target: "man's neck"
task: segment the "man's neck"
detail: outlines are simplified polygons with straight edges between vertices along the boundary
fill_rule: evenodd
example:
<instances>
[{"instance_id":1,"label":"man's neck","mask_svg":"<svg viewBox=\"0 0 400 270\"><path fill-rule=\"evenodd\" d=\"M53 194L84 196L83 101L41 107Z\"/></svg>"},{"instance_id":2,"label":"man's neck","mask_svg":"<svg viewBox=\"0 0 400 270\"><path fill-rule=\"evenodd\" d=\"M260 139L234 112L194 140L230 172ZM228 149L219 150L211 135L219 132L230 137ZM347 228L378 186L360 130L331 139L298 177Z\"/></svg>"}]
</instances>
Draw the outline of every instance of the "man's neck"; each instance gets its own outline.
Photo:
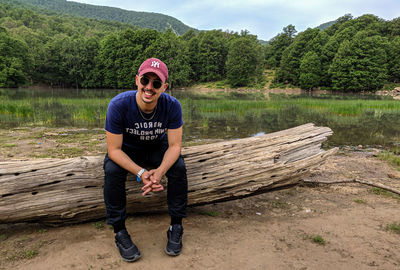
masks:
<instances>
[{"instance_id":1,"label":"man's neck","mask_svg":"<svg viewBox=\"0 0 400 270\"><path fill-rule=\"evenodd\" d=\"M141 100L138 98L136 98L136 101L139 108L142 112L147 113L152 113L154 110L157 104L158 103L146 103Z\"/></svg>"}]
</instances>

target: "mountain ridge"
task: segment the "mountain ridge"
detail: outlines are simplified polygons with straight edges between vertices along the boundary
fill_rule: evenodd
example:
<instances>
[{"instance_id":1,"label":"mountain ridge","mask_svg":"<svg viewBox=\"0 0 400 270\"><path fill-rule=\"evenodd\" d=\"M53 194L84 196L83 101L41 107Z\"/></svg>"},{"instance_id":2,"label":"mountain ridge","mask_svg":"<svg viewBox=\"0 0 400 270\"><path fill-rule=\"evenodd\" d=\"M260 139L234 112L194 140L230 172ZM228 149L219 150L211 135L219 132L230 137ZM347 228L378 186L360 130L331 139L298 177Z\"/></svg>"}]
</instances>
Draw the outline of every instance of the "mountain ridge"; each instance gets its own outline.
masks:
<instances>
[{"instance_id":1,"label":"mountain ridge","mask_svg":"<svg viewBox=\"0 0 400 270\"><path fill-rule=\"evenodd\" d=\"M39 8L55 12L81 17L105 20L114 21L130 24L142 28L148 28L155 29L159 31L163 31L170 29L176 34L181 35L192 29L196 30L177 19L171 16L159 13L135 11L127 10L120 8L87 4L64 0L16 0L8 2L12 4L28 5Z\"/></svg>"}]
</instances>

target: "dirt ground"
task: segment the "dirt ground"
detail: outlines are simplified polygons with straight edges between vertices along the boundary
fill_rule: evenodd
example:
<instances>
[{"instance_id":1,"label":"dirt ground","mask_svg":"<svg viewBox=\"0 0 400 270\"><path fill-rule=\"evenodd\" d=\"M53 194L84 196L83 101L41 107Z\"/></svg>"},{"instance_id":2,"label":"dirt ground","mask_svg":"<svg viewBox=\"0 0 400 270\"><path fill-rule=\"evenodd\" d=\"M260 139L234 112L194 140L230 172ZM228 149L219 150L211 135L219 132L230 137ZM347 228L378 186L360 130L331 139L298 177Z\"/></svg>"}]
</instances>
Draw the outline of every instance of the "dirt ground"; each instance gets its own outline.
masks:
<instances>
[{"instance_id":1,"label":"dirt ground","mask_svg":"<svg viewBox=\"0 0 400 270\"><path fill-rule=\"evenodd\" d=\"M342 152L332 157L301 184L293 187L238 200L191 208L188 217L184 221L184 246L182 254L177 257L169 257L163 252L166 242L166 232L170 218L164 213L130 216L127 222L127 227L134 241L142 252L142 259L133 263L126 263L120 257L115 245L113 232L104 220L71 226L59 227L49 227L39 224L0 224L0 269L205 269L344 269L400 269L400 197L384 190L356 183L336 184L321 184L309 183L315 181L335 181L350 180L355 178L378 182L400 190L400 173L385 162L378 160L370 152ZM18 158L29 150L13 151ZM10 158L3 148L2 158ZM38 151L38 145L36 141L31 145Z\"/></svg>"}]
</instances>

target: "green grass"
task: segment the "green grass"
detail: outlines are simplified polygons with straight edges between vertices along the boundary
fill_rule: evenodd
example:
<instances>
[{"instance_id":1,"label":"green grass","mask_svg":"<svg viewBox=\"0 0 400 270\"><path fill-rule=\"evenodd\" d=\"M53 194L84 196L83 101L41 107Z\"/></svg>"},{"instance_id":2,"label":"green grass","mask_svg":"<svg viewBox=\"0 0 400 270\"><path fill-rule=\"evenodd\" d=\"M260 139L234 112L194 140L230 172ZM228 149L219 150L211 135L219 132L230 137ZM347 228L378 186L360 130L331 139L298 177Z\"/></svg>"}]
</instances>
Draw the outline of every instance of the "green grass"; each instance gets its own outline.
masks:
<instances>
[{"instance_id":1,"label":"green grass","mask_svg":"<svg viewBox=\"0 0 400 270\"><path fill-rule=\"evenodd\" d=\"M394 100L375 97L371 99L367 95L354 97L342 95L311 97L305 96L291 96L270 94L268 100L264 92L256 90L252 91L212 91L205 93L199 93L192 91L171 91L181 102L183 111L185 140L209 139L213 138L226 139L248 137L261 131L272 132L311 122L320 126L328 126L334 131L325 146L354 145L390 145L399 140L400 128L400 102ZM7 127L68 127L103 128L107 108L110 98L106 96L102 98L89 93L80 98L53 97L12 100L4 96L0 101L0 121ZM72 134L55 138L60 145L68 144L75 140L79 141L90 150L95 148L104 141L91 140L85 135ZM80 155L79 149L64 149L60 156ZM33 131L37 138L54 138L39 132ZM220 81L211 83L215 87L224 87L226 82ZM10 140L2 142L0 145L11 144ZM392 159L394 163L399 164L398 159ZM53 152L48 154L40 157L52 156Z\"/></svg>"},{"instance_id":2,"label":"green grass","mask_svg":"<svg viewBox=\"0 0 400 270\"><path fill-rule=\"evenodd\" d=\"M274 208L284 209L288 208L288 204L286 202L280 201L272 201L271 203L271 207Z\"/></svg>"},{"instance_id":3,"label":"green grass","mask_svg":"<svg viewBox=\"0 0 400 270\"><path fill-rule=\"evenodd\" d=\"M98 230L104 229L104 222L102 221L98 221L94 223L93 222L93 226Z\"/></svg>"},{"instance_id":4,"label":"green grass","mask_svg":"<svg viewBox=\"0 0 400 270\"><path fill-rule=\"evenodd\" d=\"M362 199L355 199L354 202L361 204L366 204L366 201Z\"/></svg>"},{"instance_id":5,"label":"green grass","mask_svg":"<svg viewBox=\"0 0 400 270\"><path fill-rule=\"evenodd\" d=\"M396 223L392 223L387 225L387 230L391 231L397 234L400 234L400 224Z\"/></svg>"},{"instance_id":6,"label":"green grass","mask_svg":"<svg viewBox=\"0 0 400 270\"><path fill-rule=\"evenodd\" d=\"M63 147L53 148L47 149L46 152L37 154L35 153L30 154L29 156L35 158L48 158L52 157L67 158L81 156L85 153L85 148L79 147L81 148L76 147L62 146Z\"/></svg>"},{"instance_id":7,"label":"green grass","mask_svg":"<svg viewBox=\"0 0 400 270\"><path fill-rule=\"evenodd\" d=\"M8 148L12 148L17 146L17 144L11 143L7 144L3 144L3 147Z\"/></svg>"},{"instance_id":8,"label":"green grass","mask_svg":"<svg viewBox=\"0 0 400 270\"><path fill-rule=\"evenodd\" d=\"M372 193L378 195L386 197L388 197L396 199L400 201L400 196L396 194L389 191L385 190L381 188L373 188L372 191Z\"/></svg>"},{"instance_id":9,"label":"green grass","mask_svg":"<svg viewBox=\"0 0 400 270\"><path fill-rule=\"evenodd\" d=\"M79 99L75 98L50 98L41 98L30 100L23 99L13 100L5 98L0 101L0 120L6 123L19 122L23 122L28 125L43 126L51 126L74 125L79 124L84 125L95 126L104 123L109 100L108 98L83 98Z\"/></svg>"},{"instance_id":10,"label":"green grass","mask_svg":"<svg viewBox=\"0 0 400 270\"><path fill-rule=\"evenodd\" d=\"M206 216L216 217L220 216L220 213L212 211L203 211L199 213L202 215L208 215Z\"/></svg>"},{"instance_id":11,"label":"green grass","mask_svg":"<svg viewBox=\"0 0 400 270\"><path fill-rule=\"evenodd\" d=\"M323 237L319 235L315 235L311 237L311 240L315 243L321 245L325 245L326 243L326 242L323 238Z\"/></svg>"},{"instance_id":12,"label":"green grass","mask_svg":"<svg viewBox=\"0 0 400 270\"><path fill-rule=\"evenodd\" d=\"M338 116L359 116L369 111L372 117L381 118L386 112L400 112L400 102L386 99L377 100L359 99L347 99L342 96L312 98L299 96L289 98L278 95L271 95L271 99L267 100L261 91L252 92L230 91L201 94L190 93L179 98L183 106L184 116L195 107L203 117L212 117L219 114L243 116L247 114L261 115L261 111L267 111L271 110L278 111L286 107L296 107L304 111L311 111L315 113L331 114ZM107 108L110 98L89 97L77 98L58 98L54 97L44 98L11 100L4 96L0 103L0 120L5 123L21 122L37 126L80 126L103 127ZM225 88L226 81L208 83L215 88Z\"/></svg>"},{"instance_id":13,"label":"green grass","mask_svg":"<svg viewBox=\"0 0 400 270\"><path fill-rule=\"evenodd\" d=\"M400 170L400 157L399 153L400 153L398 149L396 149L395 152L389 151L383 151L379 152L378 157L379 159L387 161L390 164L394 166L399 170Z\"/></svg>"},{"instance_id":14,"label":"green grass","mask_svg":"<svg viewBox=\"0 0 400 270\"><path fill-rule=\"evenodd\" d=\"M397 83L386 83L381 90L392 90L396 87L399 87L400 85Z\"/></svg>"},{"instance_id":15,"label":"green grass","mask_svg":"<svg viewBox=\"0 0 400 270\"><path fill-rule=\"evenodd\" d=\"M229 93L219 93L213 96L209 96L205 99L194 100L181 99L184 106L190 103L200 109L202 113L210 112L214 113L231 112L242 114L250 110L270 109L277 110L283 107L291 106L306 110L321 112L341 116L359 116L367 112L372 113L373 117L380 118L383 113L393 111L397 112L400 111L400 103L393 100L359 100L349 99L347 100L322 98L318 99L314 98L300 97L287 98L280 95L271 95L271 100L267 100L259 93L253 93L253 95L241 94L238 92ZM236 96L240 98L229 99ZM208 99L213 99L212 103Z\"/></svg>"},{"instance_id":16,"label":"green grass","mask_svg":"<svg viewBox=\"0 0 400 270\"><path fill-rule=\"evenodd\" d=\"M27 259L31 259L37 256L39 253L40 248L49 242L42 240L40 241L32 246L32 247L15 251L10 255L9 255L5 258L10 261L17 261Z\"/></svg>"}]
</instances>

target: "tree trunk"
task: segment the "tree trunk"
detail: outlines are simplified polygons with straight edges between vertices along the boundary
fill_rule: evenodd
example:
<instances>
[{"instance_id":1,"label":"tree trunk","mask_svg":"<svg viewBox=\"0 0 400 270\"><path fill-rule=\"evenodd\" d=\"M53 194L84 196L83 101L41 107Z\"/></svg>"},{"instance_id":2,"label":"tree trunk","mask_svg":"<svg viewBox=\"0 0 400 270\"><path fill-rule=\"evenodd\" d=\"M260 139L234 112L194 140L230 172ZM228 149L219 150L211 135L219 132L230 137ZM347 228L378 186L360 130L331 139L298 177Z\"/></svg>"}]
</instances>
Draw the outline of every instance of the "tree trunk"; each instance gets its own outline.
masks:
<instances>
[{"instance_id":1,"label":"tree trunk","mask_svg":"<svg viewBox=\"0 0 400 270\"><path fill-rule=\"evenodd\" d=\"M315 127L312 123L265 135L229 141L183 148L182 153L185 159L189 183L188 204L192 206L237 199L297 183L309 173L310 169L321 164L330 155L336 152L336 148L325 151L321 149L321 144L332 133L331 129L324 127ZM39 222L49 224L64 224L77 223L106 217L102 191L103 179L103 156L86 156L77 158L61 159L48 159L0 162L0 223L29 222ZM166 191L141 197L141 185L134 180L134 176L129 174L126 185L128 213L143 212L166 209Z\"/></svg>"}]
</instances>

